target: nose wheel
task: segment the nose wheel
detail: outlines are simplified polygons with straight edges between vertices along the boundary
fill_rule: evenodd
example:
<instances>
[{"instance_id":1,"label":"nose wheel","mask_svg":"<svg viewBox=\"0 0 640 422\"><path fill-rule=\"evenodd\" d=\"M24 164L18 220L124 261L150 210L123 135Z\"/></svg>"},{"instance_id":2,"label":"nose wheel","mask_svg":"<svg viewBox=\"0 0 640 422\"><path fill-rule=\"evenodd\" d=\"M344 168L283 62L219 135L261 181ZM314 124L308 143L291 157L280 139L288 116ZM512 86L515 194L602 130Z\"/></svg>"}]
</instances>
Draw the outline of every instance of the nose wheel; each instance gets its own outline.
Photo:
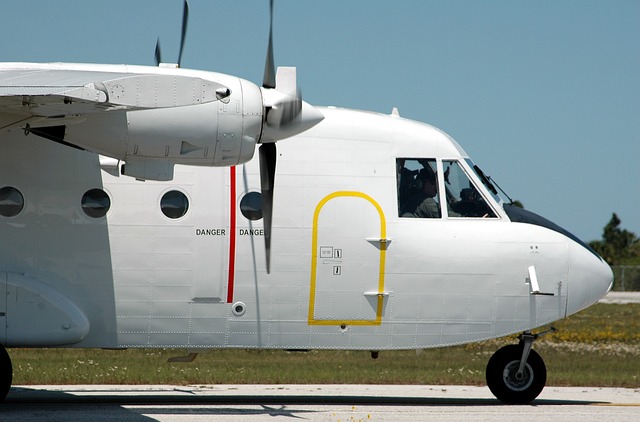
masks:
<instances>
[{"instance_id":1,"label":"nose wheel","mask_svg":"<svg viewBox=\"0 0 640 422\"><path fill-rule=\"evenodd\" d=\"M492 393L501 401L508 404L527 404L534 400L542 391L546 383L546 367L543 360L538 353L531 349L533 342L539 337L556 330L552 329L536 335L526 332L520 336L520 343L516 345L507 345L498 350L490 359L486 368L486 378L487 384Z\"/></svg>"}]
</instances>

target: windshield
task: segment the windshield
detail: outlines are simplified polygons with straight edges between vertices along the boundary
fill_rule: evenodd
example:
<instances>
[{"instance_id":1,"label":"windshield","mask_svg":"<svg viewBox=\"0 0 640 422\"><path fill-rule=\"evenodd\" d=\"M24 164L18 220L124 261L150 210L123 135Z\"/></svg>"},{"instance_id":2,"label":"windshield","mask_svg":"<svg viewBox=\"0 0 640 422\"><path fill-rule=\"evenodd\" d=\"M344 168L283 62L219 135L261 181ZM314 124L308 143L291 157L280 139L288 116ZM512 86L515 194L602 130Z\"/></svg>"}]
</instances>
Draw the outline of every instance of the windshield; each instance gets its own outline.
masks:
<instances>
[{"instance_id":1,"label":"windshield","mask_svg":"<svg viewBox=\"0 0 640 422\"><path fill-rule=\"evenodd\" d=\"M493 197L495 201L501 204L504 202L498 192L499 186L497 190L496 188L497 184L492 181L491 177L486 175L482 170L469 159L465 160L468 165L475 173Z\"/></svg>"},{"instance_id":2,"label":"windshield","mask_svg":"<svg viewBox=\"0 0 640 422\"><path fill-rule=\"evenodd\" d=\"M496 214L487 203L484 195L480 193L457 160L443 160L443 171L445 185L448 214L449 217L470 217L495 218Z\"/></svg>"}]
</instances>

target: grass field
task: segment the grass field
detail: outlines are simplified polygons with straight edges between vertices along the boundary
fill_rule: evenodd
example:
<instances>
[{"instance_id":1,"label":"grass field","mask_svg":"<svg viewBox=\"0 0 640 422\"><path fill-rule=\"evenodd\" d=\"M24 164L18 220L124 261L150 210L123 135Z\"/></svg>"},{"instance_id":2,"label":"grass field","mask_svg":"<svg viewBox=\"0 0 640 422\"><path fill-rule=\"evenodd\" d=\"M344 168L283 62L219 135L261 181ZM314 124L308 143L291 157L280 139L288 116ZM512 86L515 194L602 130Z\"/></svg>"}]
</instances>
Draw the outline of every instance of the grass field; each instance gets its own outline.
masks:
<instances>
[{"instance_id":1,"label":"grass field","mask_svg":"<svg viewBox=\"0 0 640 422\"><path fill-rule=\"evenodd\" d=\"M191 363L168 363L166 358L185 354L184 350L160 349L133 349L122 351L87 349L9 349L14 364L14 385L43 384L160 384L327 383L412 384L444 384L485 385L484 372L489 357L502 345L517 342L513 337L462 346L414 351L381 352L378 359L371 359L369 352L329 351L292 352L269 350L219 350L201 354ZM548 373L547 385L566 386L593 386L640 387L640 304L614 305L598 304L555 325L560 332L543 337L533 345L546 362Z\"/></svg>"}]
</instances>

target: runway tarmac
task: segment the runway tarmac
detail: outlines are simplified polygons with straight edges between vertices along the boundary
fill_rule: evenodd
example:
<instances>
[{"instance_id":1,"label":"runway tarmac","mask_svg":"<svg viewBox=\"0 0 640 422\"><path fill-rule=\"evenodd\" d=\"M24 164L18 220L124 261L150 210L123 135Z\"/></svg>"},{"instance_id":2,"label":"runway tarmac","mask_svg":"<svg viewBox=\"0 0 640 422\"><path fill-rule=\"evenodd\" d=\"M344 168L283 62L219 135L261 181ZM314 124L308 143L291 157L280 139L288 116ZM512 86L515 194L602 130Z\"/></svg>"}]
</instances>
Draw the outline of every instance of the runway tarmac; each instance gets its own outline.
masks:
<instances>
[{"instance_id":1,"label":"runway tarmac","mask_svg":"<svg viewBox=\"0 0 640 422\"><path fill-rule=\"evenodd\" d=\"M621 292L613 291L608 293L605 297L597 303L616 304L640 303L640 292Z\"/></svg>"},{"instance_id":2,"label":"runway tarmac","mask_svg":"<svg viewBox=\"0 0 640 422\"><path fill-rule=\"evenodd\" d=\"M564 387L547 387L531 405L521 406L504 405L497 401L486 387L458 386L339 385L263 385L137 386L76 385L72 386L18 386L12 389L4 404L0 404L0 421L56 421L85 420L93 422L108 421L239 421L309 420L314 421L420 421L463 420L486 421L499 419L513 421L536 421L561 420L565 422L599 420L634 421L640 418L640 389Z\"/></svg>"}]
</instances>

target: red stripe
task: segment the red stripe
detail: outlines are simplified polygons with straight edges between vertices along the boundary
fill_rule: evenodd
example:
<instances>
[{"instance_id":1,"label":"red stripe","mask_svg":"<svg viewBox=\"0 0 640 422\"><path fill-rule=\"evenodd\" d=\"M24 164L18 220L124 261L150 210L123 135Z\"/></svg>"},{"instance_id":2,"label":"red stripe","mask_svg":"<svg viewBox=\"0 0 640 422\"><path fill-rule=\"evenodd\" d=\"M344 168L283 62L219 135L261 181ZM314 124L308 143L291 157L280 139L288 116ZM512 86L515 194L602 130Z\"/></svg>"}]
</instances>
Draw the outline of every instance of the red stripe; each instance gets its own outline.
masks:
<instances>
[{"instance_id":1,"label":"red stripe","mask_svg":"<svg viewBox=\"0 0 640 422\"><path fill-rule=\"evenodd\" d=\"M228 284L227 303L232 303L233 299L234 287L235 265L235 255L236 233L236 166L230 166L230 219L229 230L230 234L229 241L229 254L228 277Z\"/></svg>"}]
</instances>

